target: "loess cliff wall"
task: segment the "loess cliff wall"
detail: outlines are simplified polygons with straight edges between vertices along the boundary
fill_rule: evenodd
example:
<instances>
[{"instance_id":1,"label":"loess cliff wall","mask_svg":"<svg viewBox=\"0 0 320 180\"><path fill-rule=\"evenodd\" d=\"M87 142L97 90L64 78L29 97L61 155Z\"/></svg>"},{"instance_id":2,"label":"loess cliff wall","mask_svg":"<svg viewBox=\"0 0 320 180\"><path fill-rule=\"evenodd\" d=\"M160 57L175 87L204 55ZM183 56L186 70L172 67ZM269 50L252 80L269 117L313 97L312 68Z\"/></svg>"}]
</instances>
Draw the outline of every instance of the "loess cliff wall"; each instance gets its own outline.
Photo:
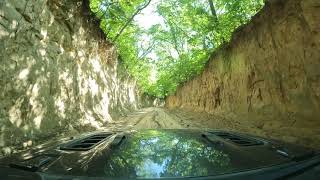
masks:
<instances>
[{"instance_id":1,"label":"loess cliff wall","mask_svg":"<svg viewBox=\"0 0 320 180\"><path fill-rule=\"evenodd\" d=\"M0 0L0 148L3 153L10 153L15 148L23 148L65 133L78 132L99 128L111 121L114 116L139 107L141 100L136 84L125 71L117 59L118 56L114 47L106 41L104 36L99 27L99 22L94 19L89 10L88 1L74 0L67 1L51 0Z\"/></svg>"},{"instance_id":2,"label":"loess cliff wall","mask_svg":"<svg viewBox=\"0 0 320 180\"><path fill-rule=\"evenodd\" d=\"M216 51L211 57L203 72L198 76L180 86L174 95L167 97L166 102L166 108L180 108L192 111L206 112L214 114L221 114L225 117L231 117L235 123L246 123L255 124L255 127L264 131L266 136L311 146L318 146L320 138L320 13L320 0L271 0L266 2L266 6L246 25L236 31L230 43ZM255 133L254 129L248 133Z\"/></svg>"}]
</instances>

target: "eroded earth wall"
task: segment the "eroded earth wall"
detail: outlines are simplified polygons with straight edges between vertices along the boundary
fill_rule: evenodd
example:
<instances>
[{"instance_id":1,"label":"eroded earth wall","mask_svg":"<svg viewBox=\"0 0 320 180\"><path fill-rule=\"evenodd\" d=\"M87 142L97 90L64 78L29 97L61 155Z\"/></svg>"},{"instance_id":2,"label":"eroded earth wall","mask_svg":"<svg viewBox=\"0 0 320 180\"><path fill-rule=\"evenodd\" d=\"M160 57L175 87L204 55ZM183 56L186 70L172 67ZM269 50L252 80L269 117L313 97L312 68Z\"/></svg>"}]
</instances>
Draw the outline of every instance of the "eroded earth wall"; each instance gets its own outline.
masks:
<instances>
[{"instance_id":1,"label":"eroded earth wall","mask_svg":"<svg viewBox=\"0 0 320 180\"><path fill-rule=\"evenodd\" d=\"M307 145L320 140L320 11L320 0L271 0L266 2L266 6L246 25L238 29L230 43L213 54L204 70L200 75L180 86L175 94L166 99L166 106L170 108L181 108L191 111L203 111L215 114L221 114L225 117L229 117L238 123L254 123L256 128L264 130L268 136L292 142L296 142Z\"/></svg>"},{"instance_id":2,"label":"eroded earth wall","mask_svg":"<svg viewBox=\"0 0 320 180\"><path fill-rule=\"evenodd\" d=\"M99 28L99 24L89 12L88 1L74 0L67 1L51 0L0 0L0 147L6 154L11 151L10 147L16 147L29 146L39 141L51 138L65 132L76 131L83 131L100 127L112 120L112 115L122 113L131 109L136 109L139 105L140 97L135 83L128 75L117 60L118 56L114 47L108 43Z\"/></svg>"}]
</instances>

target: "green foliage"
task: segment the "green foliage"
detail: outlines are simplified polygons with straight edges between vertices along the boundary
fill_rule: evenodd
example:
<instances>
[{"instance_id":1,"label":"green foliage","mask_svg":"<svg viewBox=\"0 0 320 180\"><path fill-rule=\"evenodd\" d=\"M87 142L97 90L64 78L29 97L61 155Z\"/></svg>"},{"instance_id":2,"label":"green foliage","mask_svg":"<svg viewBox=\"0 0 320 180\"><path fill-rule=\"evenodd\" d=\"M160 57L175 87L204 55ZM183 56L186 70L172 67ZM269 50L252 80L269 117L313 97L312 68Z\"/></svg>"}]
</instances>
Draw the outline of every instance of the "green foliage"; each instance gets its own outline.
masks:
<instances>
[{"instance_id":1,"label":"green foliage","mask_svg":"<svg viewBox=\"0 0 320 180\"><path fill-rule=\"evenodd\" d=\"M159 97L164 97L174 92L179 84L186 81L201 72L211 53L222 44L229 41L234 30L241 25L248 22L255 13L263 7L263 0L157 0L151 1L156 4L155 12L162 18L163 23L158 23L147 29L139 26L135 20L135 16L141 13L149 4L151 0L91 0L90 7L97 17L101 19L101 27L109 39L114 41L126 67L133 76L137 79L140 86L145 93L151 95Z\"/></svg>"}]
</instances>

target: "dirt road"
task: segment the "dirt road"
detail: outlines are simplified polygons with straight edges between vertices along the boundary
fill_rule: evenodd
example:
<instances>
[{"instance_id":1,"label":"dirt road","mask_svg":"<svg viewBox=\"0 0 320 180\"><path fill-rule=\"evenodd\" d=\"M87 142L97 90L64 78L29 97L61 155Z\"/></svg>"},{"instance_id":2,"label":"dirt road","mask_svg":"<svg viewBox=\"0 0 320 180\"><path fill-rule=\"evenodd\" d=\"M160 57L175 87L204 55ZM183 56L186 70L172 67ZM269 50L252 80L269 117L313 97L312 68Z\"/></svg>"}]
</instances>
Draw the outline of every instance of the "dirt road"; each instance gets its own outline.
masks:
<instances>
[{"instance_id":1,"label":"dirt road","mask_svg":"<svg viewBox=\"0 0 320 180\"><path fill-rule=\"evenodd\" d=\"M170 110L163 108L151 108L145 108L122 117L107 125L107 129L114 130L148 129L159 129L163 128L168 129L191 128L199 128L204 129L206 128L228 130L255 135L263 137L271 138L318 148L320 149L320 142L312 138L311 134L308 130L300 129L301 134L295 134L296 130L291 128L283 127L277 128L260 125L259 121L250 121L250 119L242 118L241 120L239 116L231 114L216 115L204 113L198 113L189 111L177 110ZM278 122L274 120L273 123Z\"/></svg>"},{"instance_id":2,"label":"dirt road","mask_svg":"<svg viewBox=\"0 0 320 180\"><path fill-rule=\"evenodd\" d=\"M164 109L160 108L145 108L120 118L120 119L115 121L108 124L108 129L117 130L141 129L172 128L184 128L183 124L178 120L180 119L176 117L169 113Z\"/></svg>"},{"instance_id":3,"label":"dirt road","mask_svg":"<svg viewBox=\"0 0 320 180\"><path fill-rule=\"evenodd\" d=\"M263 137L271 138L299 144L320 149L320 144L317 138L313 138L310 134L315 133L300 129L300 134L291 133L296 131L289 128L265 128L255 121L251 121L248 119L243 118L241 119L237 116L230 113L222 115L203 113L199 113L190 111L178 110L170 110L163 108L151 108L139 109L138 111L131 113L114 120L113 122L110 122L103 128L107 130L118 131L140 129L191 129L195 128L206 129L206 128L213 129L229 130L242 133L246 133ZM12 152L18 152L15 147L10 147ZM79 134L75 132L68 135L72 136ZM1 156L1 150L0 152L0 158Z\"/></svg>"},{"instance_id":4,"label":"dirt road","mask_svg":"<svg viewBox=\"0 0 320 180\"><path fill-rule=\"evenodd\" d=\"M163 108L156 108L146 108L127 115L115 121L108 124L108 129L117 130L142 129L151 129L164 128L168 129L191 128L206 128L223 129L232 130L245 131L251 127L246 126L246 127L235 121L226 119L227 118L207 114L205 113L199 113L189 112L178 110L170 110ZM256 129L256 127L252 127L250 128Z\"/></svg>"}]
</instances>

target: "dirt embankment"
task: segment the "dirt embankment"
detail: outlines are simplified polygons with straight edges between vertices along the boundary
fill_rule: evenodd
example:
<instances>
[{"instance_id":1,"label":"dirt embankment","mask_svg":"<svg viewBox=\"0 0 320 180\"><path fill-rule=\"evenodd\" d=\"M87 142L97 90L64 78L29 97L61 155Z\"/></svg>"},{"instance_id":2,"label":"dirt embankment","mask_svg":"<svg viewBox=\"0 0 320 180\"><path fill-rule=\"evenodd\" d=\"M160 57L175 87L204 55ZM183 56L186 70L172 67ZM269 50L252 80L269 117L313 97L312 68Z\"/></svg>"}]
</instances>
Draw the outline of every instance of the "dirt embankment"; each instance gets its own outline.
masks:
<instances>
[{"instance_id":1,"label":"dirt embankment","mask_svg":"<svg viewBox=\"0 0 320 180\"><path fill-rule=\"evenodd\" d=\"M249 132L256 133L258 131L278 139L310 145L316 141L320 141L320 25L320 1L316 0L268 0L264 9L253 18L251 22L237 30L231 42L227 45L214 53L208 63L203 73L179 87L176 93L166 99L166 106L173 109L180 108L188 111L205 112L215 116L233 120L232 124L240 123L241 125L253 127L249 128ZM217 123L213 119L204 123L209 125Z\"/></svg>"},{"instance_id":2,"label":"dirt embankment","mask_svg":"<svg viewBox=\"0 0 320 180\"><path fill-rule=\"evenodd\" d=\"M106 41L103 32L99 29L99 24L90 13L88 5L89 0L74 0L70 1L42 0L33 1L29 0L0 0L0 123L0 152L9 153L15 149L30 146L67 132L74 131L81 132L99 127L112 120L114 114L121 114L127 111L134 110L141 106L141 97L135 82L117 60L116 48Z\"/></svg>"}]
</instances>

